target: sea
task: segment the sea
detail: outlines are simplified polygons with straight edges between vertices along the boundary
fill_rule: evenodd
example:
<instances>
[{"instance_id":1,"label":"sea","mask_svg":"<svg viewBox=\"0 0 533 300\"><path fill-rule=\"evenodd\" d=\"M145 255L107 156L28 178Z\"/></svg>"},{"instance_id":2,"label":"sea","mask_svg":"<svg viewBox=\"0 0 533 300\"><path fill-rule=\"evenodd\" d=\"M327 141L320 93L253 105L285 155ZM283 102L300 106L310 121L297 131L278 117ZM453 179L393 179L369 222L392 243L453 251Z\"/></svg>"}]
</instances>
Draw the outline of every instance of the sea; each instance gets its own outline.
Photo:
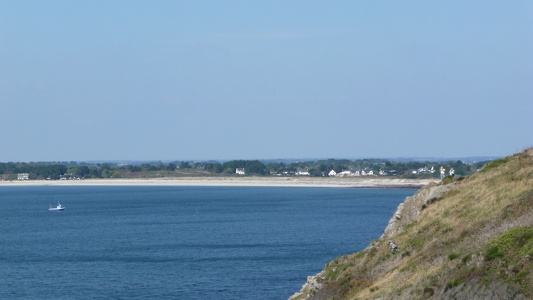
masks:
<instances>
[{"instance_id":1,"label":"sea","mask_svg":"<svg viewBox=\"0 0 533 300\"><path fill-rule=\"evenodd\" d=\"M319 273L328 262L340 256L362 250L373 240L380 237L398 205L417 191L408 189L377 189L286 187L227 187L65 186L11 187L0 187L0 299L266 299L286 299L299 290L309 276ZM49 206L56 206L58 202L65 207L65 211L48 211Z\"/></svg>"}]
</instances>

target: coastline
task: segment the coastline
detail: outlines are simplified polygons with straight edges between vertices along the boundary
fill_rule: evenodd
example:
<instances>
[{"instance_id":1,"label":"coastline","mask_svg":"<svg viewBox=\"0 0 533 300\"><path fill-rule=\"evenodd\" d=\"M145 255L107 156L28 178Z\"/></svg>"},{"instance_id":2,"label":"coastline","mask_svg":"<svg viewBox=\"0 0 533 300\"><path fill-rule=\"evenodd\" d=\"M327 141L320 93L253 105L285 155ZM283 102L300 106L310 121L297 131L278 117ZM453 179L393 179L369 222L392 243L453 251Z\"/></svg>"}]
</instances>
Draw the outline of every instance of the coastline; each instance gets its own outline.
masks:
<instances>
[{"instance_id":1,"label":"coastline","mask_svg":"<svg viewBox=\"0 0 533 300\"><path fill-rule=\"evenodd\" d=\"M336 178L292 177L174 177L171 178L129 179L95 179L73 180L35 180L13 181L0 181L0 187L5 186L234 186L297 187L321 187L344 188L375 188L398 189L418 189L432 182L439 182L435 179L409 179L387 178L375 178L347 177Z\"/></svg>"}]
</instances>

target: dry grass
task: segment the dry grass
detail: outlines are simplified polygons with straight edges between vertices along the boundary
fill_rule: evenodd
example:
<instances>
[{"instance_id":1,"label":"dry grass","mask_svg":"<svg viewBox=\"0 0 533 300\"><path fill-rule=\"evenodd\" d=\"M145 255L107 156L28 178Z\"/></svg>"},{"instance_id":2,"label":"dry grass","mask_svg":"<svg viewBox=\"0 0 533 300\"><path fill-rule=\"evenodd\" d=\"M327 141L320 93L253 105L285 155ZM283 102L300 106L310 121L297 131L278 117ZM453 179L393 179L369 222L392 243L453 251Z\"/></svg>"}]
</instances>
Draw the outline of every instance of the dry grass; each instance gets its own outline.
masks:
<instances>
[{"instance_id":1,"label":"dry grass","mask_svg":"<svg viewBox=\"0 0 533 300\"><path fill-rule=\"evenodd\" d=\"M375 298L422 299L436 293L444 293L468 282L483 280L500 280L505 283L518 282L520 286L520 293L527 296L533 294L533 280L528 268L533 267L532 260L508 254L508 258L497 263L487 261L484 256L490 241L512 228L533 225L533 149L488 164L481 172L455 183L455 187L438 200L424 208L417 219L391 238L401 249L393 255L385 240L376 247L365 252L344 257L331 264L328 268L335 268L335 272L327 272L326 282L342 288L335 296L339 299L371 299ZM499 270L502 266L513 269L511 273Z\"/></svg>"}]
</instances>

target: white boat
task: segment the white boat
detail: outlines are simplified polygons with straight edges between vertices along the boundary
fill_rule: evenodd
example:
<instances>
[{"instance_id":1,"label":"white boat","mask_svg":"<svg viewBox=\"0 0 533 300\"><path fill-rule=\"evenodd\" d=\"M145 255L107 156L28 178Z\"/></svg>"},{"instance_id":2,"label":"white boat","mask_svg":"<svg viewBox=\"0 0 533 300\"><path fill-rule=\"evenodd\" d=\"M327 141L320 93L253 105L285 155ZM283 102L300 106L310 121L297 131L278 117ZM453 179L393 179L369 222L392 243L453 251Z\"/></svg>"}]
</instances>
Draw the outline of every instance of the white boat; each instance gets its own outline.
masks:
<instances>
[{"instance_id":1,"label":"white boat","mask_svg":"<svg viewBox=\"0 0 533 300\"><path fill-rule=\"evenodd\" d=\"M62 211L66 208L64 207L58 202L58 205L55 207L53 207L50 205L49 211Z\"/></svg>"}]
</instances>

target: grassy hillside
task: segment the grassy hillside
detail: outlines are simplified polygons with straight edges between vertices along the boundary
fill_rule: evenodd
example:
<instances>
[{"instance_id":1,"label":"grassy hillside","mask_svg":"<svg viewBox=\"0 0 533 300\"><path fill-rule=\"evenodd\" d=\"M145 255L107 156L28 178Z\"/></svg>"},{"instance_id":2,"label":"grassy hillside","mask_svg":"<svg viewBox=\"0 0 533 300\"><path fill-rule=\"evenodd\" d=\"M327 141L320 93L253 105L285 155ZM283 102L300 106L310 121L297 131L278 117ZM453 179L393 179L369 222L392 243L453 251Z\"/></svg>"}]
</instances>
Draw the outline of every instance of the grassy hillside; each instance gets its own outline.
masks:
<instances>
[{"instance_id":1,"label":"grassy hillside","mask_svg":"<svg viewBox=\"0 0 533 300\"><path fill-rule=\"evenodd\" d=\"M410 206L392 218L390 225L396 228L387 232L363 251L334 260L302 290L302 294L293 296L293 299L488 299L533 299L533 149L529 149L516 155L491 162L477 173L466 178L454 179L448 178L438 185L426 187L417 193L425 196L423 201L415 201L417 196L413 197ZM440 189L441 194L431 196Z\"/></svg>"}]
</instances>

